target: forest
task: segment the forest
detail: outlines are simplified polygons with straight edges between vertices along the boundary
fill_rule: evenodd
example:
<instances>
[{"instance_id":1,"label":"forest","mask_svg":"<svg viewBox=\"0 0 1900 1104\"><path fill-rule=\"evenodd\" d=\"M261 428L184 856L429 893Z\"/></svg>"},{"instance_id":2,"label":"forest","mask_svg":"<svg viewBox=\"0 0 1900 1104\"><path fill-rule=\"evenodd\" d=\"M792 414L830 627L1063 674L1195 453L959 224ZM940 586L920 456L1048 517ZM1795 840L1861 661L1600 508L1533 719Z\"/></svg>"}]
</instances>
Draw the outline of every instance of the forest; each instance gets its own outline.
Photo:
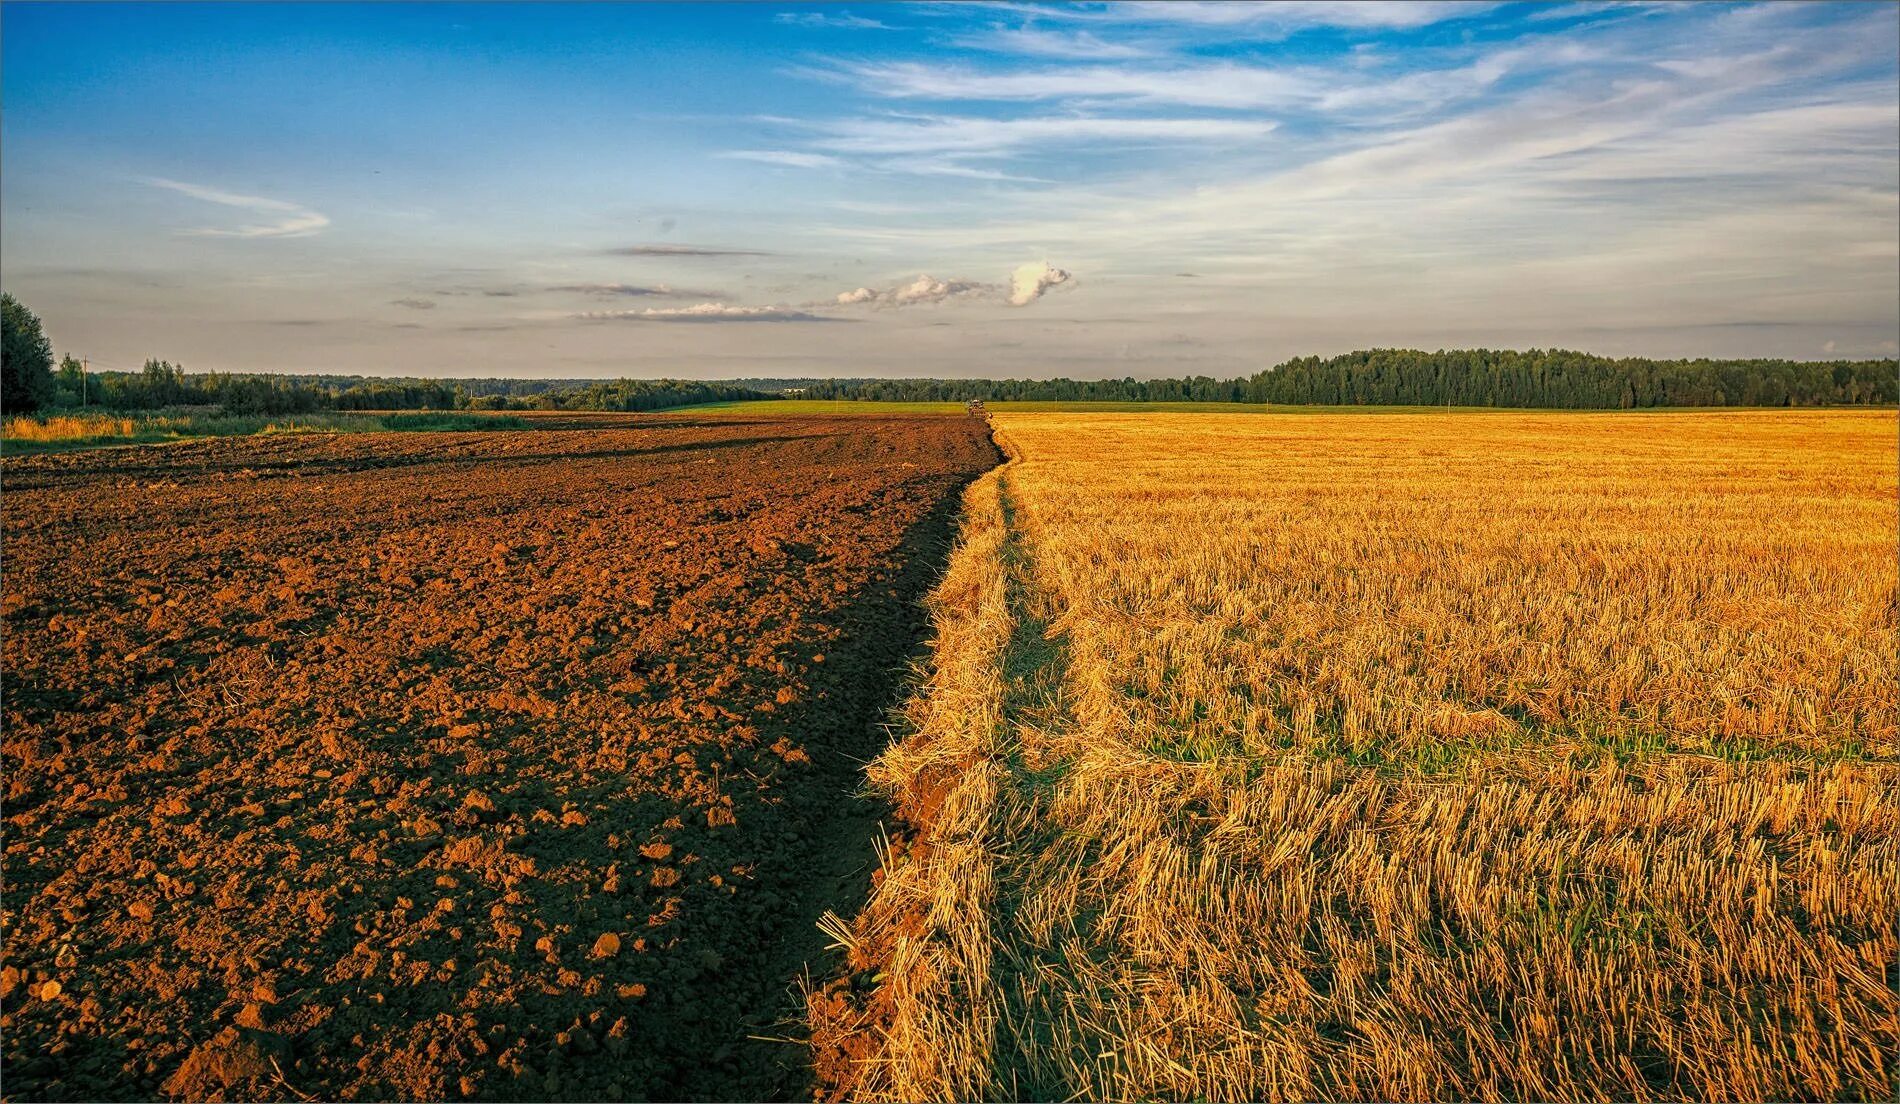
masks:
<instances>
[{"instance_id":1,"label":"forest","mask_svg":"<svg viewBox=\"0 0 1900 1104\"><path fill-rule=\"evenodd\" d=\"M357 376L226 373L187 373L182 367L163 360L149 360L140 372L86 372L69 356L54 377L54 403L59 407L98 406L120 411L151 410L182 406L215 406L231 414L289 414L378 410L539 410L646 411L701 403L769 397L766 393L718 382L625 379L613 381L385 378Z\"/></svg>"},{"instance_id":2,"label":"forest","mask_svg":"<svg viewBox=\"0 0 1900 1104\"><path fill-rule=\"evenodd\" d=\"M1600 409L1745 406L1760 407L1880 404L1900 402L1900 365L1892 360L1803 362L1769 359L1750 360L1611 358L1567 350L1440 350L1374 349L1335 356L1294 358L1245 379L975 380L914 379L818 380L804 385L800 398L886 401L986 400L1001 401L1247 402L1304 405L1445 405L1531 408Z\"/></svg>"}]
</instances>

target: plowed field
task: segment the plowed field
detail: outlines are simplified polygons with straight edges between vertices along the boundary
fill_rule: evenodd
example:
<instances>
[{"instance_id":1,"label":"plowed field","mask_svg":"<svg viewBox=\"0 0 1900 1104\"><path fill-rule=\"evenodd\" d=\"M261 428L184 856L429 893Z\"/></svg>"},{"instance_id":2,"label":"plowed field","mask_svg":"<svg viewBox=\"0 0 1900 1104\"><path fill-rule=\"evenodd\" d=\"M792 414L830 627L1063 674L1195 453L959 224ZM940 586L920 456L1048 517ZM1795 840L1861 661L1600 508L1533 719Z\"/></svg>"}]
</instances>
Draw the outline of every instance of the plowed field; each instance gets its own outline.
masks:
<instances>
[{"instance_id":1,"label":"plowed field","mask_svg":"<svg viewBox=\"0 0 1900 1104\"><path fill-rule=\"evenodd\" d=\"M5 688L4 1092L8 1098L769 1098L805 1093L802 1049L748 1038L780 1035L793 974L825 941L812 926L821 910L861 902L875 813L853 794L922 619L917 606L960 488L998 459L981 422L963 418L644 419L639 428L226 440L7 460L3 596Z\"/></svg>"}]
</instances>

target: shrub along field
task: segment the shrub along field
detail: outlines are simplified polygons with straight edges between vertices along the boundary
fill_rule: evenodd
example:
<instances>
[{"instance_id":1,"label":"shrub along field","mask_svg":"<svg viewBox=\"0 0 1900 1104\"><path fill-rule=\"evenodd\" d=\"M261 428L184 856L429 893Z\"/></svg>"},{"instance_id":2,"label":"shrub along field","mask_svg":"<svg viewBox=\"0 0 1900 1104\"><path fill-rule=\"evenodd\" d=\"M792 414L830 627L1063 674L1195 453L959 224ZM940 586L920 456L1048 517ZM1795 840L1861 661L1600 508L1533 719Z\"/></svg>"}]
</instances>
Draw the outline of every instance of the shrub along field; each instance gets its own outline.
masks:
<instances>
[{"instance_id":1,"label":"shrub along field","mask_svg":"<svg viewBox=\"0 0 1900 1104\"><path fill-rule=\"evenodd\" d=\"M889 848L869 907L832 925L852 968L807 1001L824 1091L864 1099L1889 1099L1900 1049L1900 1008L1890 974L1900 950L1900 709L1891 412L1317 416L1000 414L993 418L1011 460L966 492L963 538L934 601L936 645L902 737L869 771L913 825Z\"/></svg>"}]
</instances>

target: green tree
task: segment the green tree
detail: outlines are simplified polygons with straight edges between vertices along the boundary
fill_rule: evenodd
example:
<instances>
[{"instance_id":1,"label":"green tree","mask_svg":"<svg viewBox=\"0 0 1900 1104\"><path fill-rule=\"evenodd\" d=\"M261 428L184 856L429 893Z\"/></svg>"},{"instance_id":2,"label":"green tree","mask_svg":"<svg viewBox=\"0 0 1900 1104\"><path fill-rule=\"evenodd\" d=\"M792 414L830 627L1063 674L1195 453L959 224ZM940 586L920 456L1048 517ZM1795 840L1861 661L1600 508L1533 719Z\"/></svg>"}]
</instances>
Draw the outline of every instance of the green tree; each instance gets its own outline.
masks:
<instances>
[{"instance_id":1,"label":"green tree","mask_svg":"<svg viewBox=\"0 0 1900 1104\"><path fill-rule=\"evenodd\" d=\"M54 393L52 346L42 330L40 319L10 294L0 295L0 408L9 413L29 413L51 403Z\"/></svg>"},{"instance_id":2,"label":"green tree","mask_svg":"<svg viewBox=\"0 0 1900 1104\"><path fill-rule=\"evenodd\" d=\"M88 400L85 368L82 362L71 354L67 354L61 359L56 377L58 402L63 405L84 405Z\"/></svg>"}]
</instances>

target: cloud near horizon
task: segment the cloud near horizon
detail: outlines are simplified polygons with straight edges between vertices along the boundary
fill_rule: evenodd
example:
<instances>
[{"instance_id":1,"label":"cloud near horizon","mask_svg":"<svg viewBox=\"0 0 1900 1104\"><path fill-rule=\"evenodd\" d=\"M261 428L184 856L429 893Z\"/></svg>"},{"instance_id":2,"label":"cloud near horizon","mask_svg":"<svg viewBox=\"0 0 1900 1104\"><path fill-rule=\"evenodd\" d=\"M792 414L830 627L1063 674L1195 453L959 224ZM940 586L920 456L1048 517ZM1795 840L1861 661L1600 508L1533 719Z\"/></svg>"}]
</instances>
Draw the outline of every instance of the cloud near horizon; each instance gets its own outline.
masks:
<instances>
[{"instance_id":1,"label":"cloud near horizon","mask_svg":"<svg viewBox=\"0 0 1900 1104\"><path fill-rule=\"evenodd\" d=\"M942 280L921 273L913 280L882 290L863 286L835 295L833 302L839 308L866 305L883 308L899 308L964 300L1002 302L1015 307L1026 306L1042 296L1047 289L1069 282L1073 274L1043 262L1028 262L1013 270L1008 284L989 283L965 278ZM833 304L811 304L815 307Z\"/></svg>"},{"instance_id":2,"label":"cloud near horizon","mask_svg":"<svg viewBox=\"0 0 1900 1104\"><path fill-rule=\"evenodd\" d=\"M800 309L782 305L750 307L714 302L706 302L691 307L612 311L580 312L571 317L584 320L721 323L726 322L834 322L843 320L815 315Z\"/></svg>"},{"instance_id":3,"label":"cloud near horizon","mask_svg":"<svg viewBox=\"0 0 1900 1104\"><path fill-rule=\"evenodd\" d=\"M1025 306L1041 297L1050 288L1068 283L1072 278L1072 274L1042 261L1026 263L1013 271L1010 286L1009 303L1014 306Z\"/></svg>"}]
</instances>

